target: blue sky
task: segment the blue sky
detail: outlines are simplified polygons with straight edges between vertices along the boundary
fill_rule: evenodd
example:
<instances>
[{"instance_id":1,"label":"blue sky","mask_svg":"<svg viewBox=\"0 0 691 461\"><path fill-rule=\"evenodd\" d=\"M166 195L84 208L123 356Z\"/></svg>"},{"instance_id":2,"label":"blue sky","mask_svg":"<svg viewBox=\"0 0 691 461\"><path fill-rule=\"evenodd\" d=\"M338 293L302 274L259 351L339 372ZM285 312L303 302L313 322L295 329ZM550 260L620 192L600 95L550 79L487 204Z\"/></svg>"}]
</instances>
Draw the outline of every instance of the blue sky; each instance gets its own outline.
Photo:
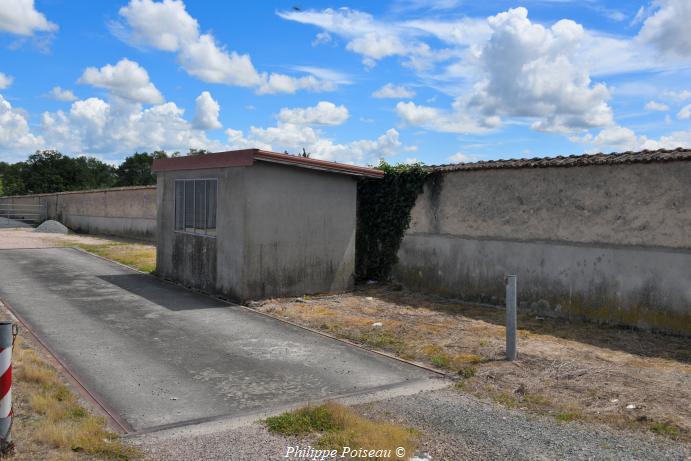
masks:
<instances>
[{"instance_id":1,"label":"blue sky","mask_svg":"<svg viewBox=\"0 0 691 461\"><path fill-rule=\"evenodd\" d=\"M540 0L523 2L443 0L406 0L336 3L324 1L252 2L152 1L0 0L0 161L19 161L36 149L51 148L71 155L89 154L114 163L135 151L205 149L214 151L250 147L299 152L304 147L316 157L350 163L375 164L381 157L391 162L420 161L431 164L515 157L527 157L691 146L691 3L687 0L632 1L568 0Z\"/></svg>"}]
</instances>

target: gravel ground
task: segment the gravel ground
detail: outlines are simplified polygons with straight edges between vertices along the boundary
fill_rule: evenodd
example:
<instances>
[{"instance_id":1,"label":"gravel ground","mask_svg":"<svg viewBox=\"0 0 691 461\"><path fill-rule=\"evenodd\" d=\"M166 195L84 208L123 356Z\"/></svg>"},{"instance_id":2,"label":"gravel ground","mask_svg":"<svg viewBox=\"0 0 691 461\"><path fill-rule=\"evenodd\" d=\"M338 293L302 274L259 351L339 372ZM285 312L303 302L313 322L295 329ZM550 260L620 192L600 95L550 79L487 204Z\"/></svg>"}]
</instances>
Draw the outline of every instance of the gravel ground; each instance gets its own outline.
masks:
<instances>
[{"instance_id":1,"label":"gravel ground","mask_svg":"<svg viewBox=\"0 0 691 461\"><path fill-rule=\"evenodd\" d=\"M550 418L533 416L484 402L451 388L438 391L422 392L412 396L397 397L354 407L369 418L392 420L423 432L421 451L427 454L431 460L599 460L691 460L691 446L646 434L617 431L604 426L575 423L559 423ZM285 459L286 447L293 445L308 446L310 439L286 438L268 433L261 424L255 423L241 428L201 430L193 427L166 433L157 433L139 436L130 440L152 459L184 461L211 460L274 460Z\"/></svg>"},{"instance_id":2,"label":"gravel ground","mask_svg":"<svg viewBox=\"0 0 691 461\"><path fill-rule=\"evenodd\" d=\"M550 418L533 416L517 411L507 410L497 405L484 402L453 389L445 389L440 391L424 392L409 397L397 397L359 407L366 416L377 418L394 418L427 434L423 442L422 450L427 451L433 460L507 460L691 460L691 446L646 434L618 431L599 425L575 423L559 423Z\"/></svg>"},{"instance_id":3,"label":"gravel ground","mask_svg":"<svg viewBox=\"0 0 691 461\"><path fill-rule=\"evenodd\" d=\"M284 437L271 434L259 422L246 426L218 432L186 434L180 430L165 434L151 434L130 439L133 445L137 446L144 454L154 460L197 461L230 461L275 460L284 459L287 447L297 445L306 446L310 441L294 437Z\"/></svg>"}]
</instances>

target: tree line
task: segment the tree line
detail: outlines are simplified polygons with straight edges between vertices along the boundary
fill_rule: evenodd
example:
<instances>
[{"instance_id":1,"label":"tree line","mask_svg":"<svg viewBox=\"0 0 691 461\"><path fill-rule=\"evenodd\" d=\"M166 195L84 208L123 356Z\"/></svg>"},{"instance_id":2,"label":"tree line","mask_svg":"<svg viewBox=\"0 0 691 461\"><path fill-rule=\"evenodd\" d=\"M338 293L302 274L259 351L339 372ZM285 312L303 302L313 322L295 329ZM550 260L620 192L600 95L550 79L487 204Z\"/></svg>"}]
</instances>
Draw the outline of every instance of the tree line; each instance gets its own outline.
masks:
<instances>
[{"instance_id":1,"label":"tree line","mask_svg":"<svg viewBox=\"0 0 691 461\"><path fill-rule=\"evenodd\" d=\"M179 151L169 154L165 151L137 152L127 157L117 168L94 157L85 156L71 157L54 150L35 151L24 161L11 164L0 161L0 195L21 195L107 188L113 187L151 185L155 184L156 180L151 168L154 159L180 156ZM190 149L188 155L206 154L205 150Z\"/></svg>"}]
</instances>

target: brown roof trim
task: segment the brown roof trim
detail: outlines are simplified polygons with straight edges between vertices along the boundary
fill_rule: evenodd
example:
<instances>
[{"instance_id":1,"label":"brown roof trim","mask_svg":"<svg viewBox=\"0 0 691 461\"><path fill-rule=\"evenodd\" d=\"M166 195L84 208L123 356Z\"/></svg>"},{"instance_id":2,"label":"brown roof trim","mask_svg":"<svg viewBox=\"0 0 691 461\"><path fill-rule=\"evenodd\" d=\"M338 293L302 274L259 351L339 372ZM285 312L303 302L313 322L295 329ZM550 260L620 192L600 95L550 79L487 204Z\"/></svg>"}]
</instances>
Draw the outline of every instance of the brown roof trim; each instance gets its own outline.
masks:
<instances>
[{"instance_id":1,"label":"brown roof trim","mask_svg":"<svg viewBox=\"0 0 691 461\"><path fill-rule=\"evenodd\" d=\"M595 165L615 165L637 163L651 163L675 161L691 161L691 149L678 148L673 150L662 149L653 151L647 150L636 152L613 153L607 154L602 153L579 155L524 159L493 160L468 163L450 164L427 167L435 171L462 171L496 169L540 168L555 167L573 167Z\"/></svg>"},{"instance_id":2,"label":"brown roof trim","mask_svg":"<svg viewBox=\"0 0 691 461\"><path fill-rule=\"evenodd\" d=\"M375 178L380 178L384 176L384 172L377 169L303 157L295 155L284 154L256 149L239 150L180 157L167 158L154 160L152 170L157 172L233 167L250 166L256 161L261 161L281 164L336 173Z\"/></svg>"}]
</instances>

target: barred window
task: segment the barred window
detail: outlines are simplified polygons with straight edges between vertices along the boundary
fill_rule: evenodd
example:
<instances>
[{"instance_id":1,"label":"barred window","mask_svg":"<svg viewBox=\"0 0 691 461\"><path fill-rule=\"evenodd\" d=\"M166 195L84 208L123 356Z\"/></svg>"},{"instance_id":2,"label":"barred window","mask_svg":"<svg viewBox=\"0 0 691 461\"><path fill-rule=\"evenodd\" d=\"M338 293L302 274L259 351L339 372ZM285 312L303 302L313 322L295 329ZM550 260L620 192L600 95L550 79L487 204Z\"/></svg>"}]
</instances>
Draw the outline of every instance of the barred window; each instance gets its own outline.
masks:
<instances>
[{"instance_id":1,"label":"barred window","mask_svg":"<svg viewBox=\"0 0 691 461\"><path fill-rule=\"evenodd\" d=\"M217 179L182 179L175 181L175 230L205 235L216 236L217 187Z\"/></svg>"}]
</instances>

